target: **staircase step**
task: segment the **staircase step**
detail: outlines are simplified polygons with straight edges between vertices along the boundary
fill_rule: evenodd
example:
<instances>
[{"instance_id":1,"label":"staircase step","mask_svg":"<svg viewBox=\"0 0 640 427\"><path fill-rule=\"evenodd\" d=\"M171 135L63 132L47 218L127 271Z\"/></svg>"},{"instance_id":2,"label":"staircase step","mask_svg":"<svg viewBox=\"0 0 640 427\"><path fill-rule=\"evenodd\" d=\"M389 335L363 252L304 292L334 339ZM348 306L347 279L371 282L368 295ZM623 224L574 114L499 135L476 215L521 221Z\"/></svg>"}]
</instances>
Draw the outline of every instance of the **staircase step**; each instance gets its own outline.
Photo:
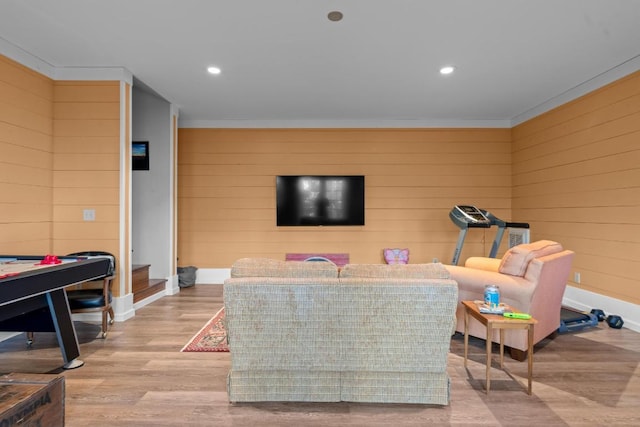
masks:
<instances>
[{"instance_id":1,"label":"staircase step","mask_svg":"<svg viewBox=\"0 0 640 427\"><path fill-rule=\"evenodd\" d=\"M132 265L132 291L134 295L139 292L144 292L149 284L149 269L150 265Z\"/></svg>"},{"instance_id":2,"label":"staircase step","mask_svg":"<svg viewBox=\"0 0 640 427\"><path fill-rule=\"evenodd\" d=\"M148 279L147 286L143 288L141 287L134 291L134 304L157 293L165 291L166 279Z\"/></svg>"}]
</instances>

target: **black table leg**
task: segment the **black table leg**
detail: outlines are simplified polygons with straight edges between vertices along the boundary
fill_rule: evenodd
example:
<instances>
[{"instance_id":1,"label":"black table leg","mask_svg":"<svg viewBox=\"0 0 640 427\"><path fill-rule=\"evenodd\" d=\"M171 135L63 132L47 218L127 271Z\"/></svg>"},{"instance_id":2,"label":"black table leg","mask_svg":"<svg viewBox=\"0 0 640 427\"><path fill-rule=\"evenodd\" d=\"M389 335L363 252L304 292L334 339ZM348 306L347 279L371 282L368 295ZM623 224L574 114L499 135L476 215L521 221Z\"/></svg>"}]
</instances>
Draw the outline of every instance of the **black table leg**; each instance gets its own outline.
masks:
<instances>
[{"instance_id":1,"label":"black table leg","mask_svg":"<svg viewBox=\"0 0 640 427\"><path fill-rule=\"evenodd\" d=\"M47 299L59 345L61 349L62 355L65 363L63 367L66 369L73 369L81 366L85 363L79 359L80 351L65 291L63 288L46 293Z\"/></svg>"}]
</instances>

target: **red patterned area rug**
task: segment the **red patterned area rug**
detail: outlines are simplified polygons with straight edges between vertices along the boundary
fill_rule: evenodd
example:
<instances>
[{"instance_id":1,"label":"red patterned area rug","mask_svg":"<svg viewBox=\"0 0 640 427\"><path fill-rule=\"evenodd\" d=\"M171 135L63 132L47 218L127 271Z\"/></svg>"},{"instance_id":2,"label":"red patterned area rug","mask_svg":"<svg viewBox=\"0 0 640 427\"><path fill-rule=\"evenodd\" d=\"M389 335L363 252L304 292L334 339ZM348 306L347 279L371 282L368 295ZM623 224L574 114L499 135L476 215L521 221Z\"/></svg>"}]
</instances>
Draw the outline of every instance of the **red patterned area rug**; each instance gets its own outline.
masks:
<instances>
[{"instance_id":1,"label":"red patterned area rug","mask_svg":"<svg viewBox=\"0 0 640 427\"><path fill-rule=\"evenodd\" d=\"M181 350L181 352L229 352L227 337L225 326L225 317L224 306L205 325Z\"/></svg>"}]
</instances>

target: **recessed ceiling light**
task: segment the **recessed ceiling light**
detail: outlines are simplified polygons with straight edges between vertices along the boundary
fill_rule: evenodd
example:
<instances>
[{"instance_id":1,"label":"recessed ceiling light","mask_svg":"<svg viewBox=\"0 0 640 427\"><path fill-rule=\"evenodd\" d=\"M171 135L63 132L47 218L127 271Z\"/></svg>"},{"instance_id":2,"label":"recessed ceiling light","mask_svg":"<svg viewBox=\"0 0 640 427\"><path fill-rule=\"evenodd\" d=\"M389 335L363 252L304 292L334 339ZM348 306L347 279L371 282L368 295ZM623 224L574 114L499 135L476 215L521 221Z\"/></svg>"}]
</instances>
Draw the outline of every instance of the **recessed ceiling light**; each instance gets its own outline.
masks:
<instances>
[{"instance_id":1,"label":"recessed ceiling light","mask_svg":"<svg viewBox=\"0 0 640 427\"><path fill-rule=\"evenodd\" d=\"M336 22L342 20L343 16L342 12L338 11L330 11L327 16L330 21Z\"/></svg>"},{"instance_id":2,"label":"recessed ceiling light","mask_svg":"<svg viewBox=\"0 0 640 427\"><path fill-rule=\"evenodd\" d=\"M207 68L207 71L211 74L212 74L216 75L221 73L221 69L217 67L213 66L211 66Z\"/></svg>"},{"instance_id":3,"label":"recessed ceiling light","mask_svg":"<svg viewBox=\"0 0 640 427\"><path fill-rule=\"evenodd\" d=\"M445 66L440 69L440 73L444 75L446 75L450 74L454 72L455 68L454 66Z\"/></svg>"}]
</instances>

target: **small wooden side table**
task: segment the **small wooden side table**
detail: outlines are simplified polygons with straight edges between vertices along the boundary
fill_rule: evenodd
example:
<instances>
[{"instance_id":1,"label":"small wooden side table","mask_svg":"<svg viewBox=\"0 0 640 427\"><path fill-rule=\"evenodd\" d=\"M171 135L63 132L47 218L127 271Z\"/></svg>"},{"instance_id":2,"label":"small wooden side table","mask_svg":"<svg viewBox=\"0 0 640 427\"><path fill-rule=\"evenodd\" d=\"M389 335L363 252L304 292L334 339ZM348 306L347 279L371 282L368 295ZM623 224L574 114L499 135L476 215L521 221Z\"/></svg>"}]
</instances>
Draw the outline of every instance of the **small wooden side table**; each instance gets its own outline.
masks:
<instances>
[{"instance_id":1,"label":"small wooden side table","mask_svg":"<svg viewBox=\"0 0 640 427\"><path fill-rule=\"evenodd\" d=\"M528 394L531 395L532 391L533 348L533 338L534 326L537 322L534 318L526 319L517 319L509 318L496 314L489 314L481 313L477 304L473 301L461 301L465 309L464 360L464 366L467 368L469 316L473 317L479 321L485 326L487 331L486 340L486 392L488 395L490 388L490 377L493 329L499 329L500 333L500 368L504 370L504 329L527 329L528 333L528 350L527 354L528 362Z\"/></svg>"}]
</instances>

